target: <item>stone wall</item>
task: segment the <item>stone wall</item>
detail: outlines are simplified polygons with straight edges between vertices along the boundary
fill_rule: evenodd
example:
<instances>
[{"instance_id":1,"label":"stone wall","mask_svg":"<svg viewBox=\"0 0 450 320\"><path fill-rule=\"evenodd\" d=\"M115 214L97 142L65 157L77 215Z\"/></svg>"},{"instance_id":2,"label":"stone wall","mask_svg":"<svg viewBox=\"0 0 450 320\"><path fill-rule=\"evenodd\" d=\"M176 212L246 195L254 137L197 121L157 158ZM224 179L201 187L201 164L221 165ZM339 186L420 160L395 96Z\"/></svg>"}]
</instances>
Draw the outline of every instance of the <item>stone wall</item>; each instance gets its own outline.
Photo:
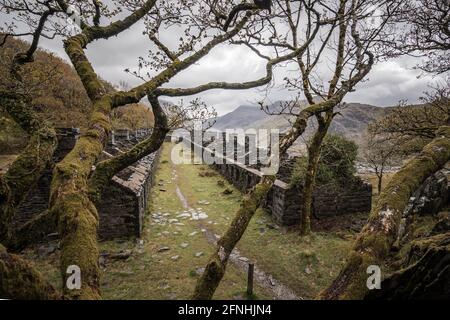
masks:
<instances>
[{"instance_id":1,"label":"stone wall","mask_svg":"<svg viewBox=\"0 0 450 320\"><path fill-rule=\"evenodd\" d=\"M313 213L315 217L320 217L361 212L370 212L372 201L372 186L364 182L357 178L353 182L348 184L345 189L336 189L336 187L327 186L317 187L313 195ZM281 225L290 226L298 224L300 220L302 190L301 186L291 187L287 182L277 179L269 193L264 206L272 215L276 223ZM248 190L259 182L262 176L260 171L252 167L239 163L225 160L222 154L207 147L201 146L185 138L182 142L191 147L192 150L212 153L217 161L211 166L237 188L244 192ZM282 163L279 177L286 179L287 173L291 171L292 163L292 159L285 158L286 163ZM219 149L216 145L213 149Z\"/></svg>"},{"instance_id":2,"label":"stone wall","mask_svg":"<svg viewBox=\"0 0 450 320\"><path fill-rule=\"evenodd\" d=\"M141 235L144 215L147 208L148 198L153 181L154 173L159 154L158 151L142 159L113 177L110 185L105 190L97 206L99 217L99 239L106 240L121 238L137 237ZM34 216L47 209L53 167L49 167L37 184L29 193L17 211L14 223L18 226L28 221ZM146 130L129 131L125 130L118 130L112 133L111 138L100 160L104 160L127 150L147 137L152 131ZM79 135L79 129L58 129L58 146L54 156L54 163L59 161L72 150Z\"/></svg>"}]
</instances>

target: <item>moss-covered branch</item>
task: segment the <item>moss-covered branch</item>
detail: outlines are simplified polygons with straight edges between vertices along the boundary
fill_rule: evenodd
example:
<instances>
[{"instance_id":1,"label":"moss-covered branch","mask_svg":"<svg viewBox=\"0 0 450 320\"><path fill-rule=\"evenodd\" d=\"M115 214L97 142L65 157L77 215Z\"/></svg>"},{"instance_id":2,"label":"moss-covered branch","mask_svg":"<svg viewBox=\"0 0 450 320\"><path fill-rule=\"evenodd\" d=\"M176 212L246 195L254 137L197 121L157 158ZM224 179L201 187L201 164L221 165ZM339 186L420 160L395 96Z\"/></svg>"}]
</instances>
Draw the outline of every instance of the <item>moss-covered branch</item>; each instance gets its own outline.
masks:
<instances>
[{"instance_id":1,"label":"moss-covered branch","mask_svg":"<svg viewBox=\"0 0 450 320\"><path fill-rule=\"evenodd\" d=\"M343 269L331 285L320 296L324 299L362 299L368 291L366 285L367 276L366 271L369 265L381 265L395 242L402 213L414 191L431 175L442 168L450 158L450 126L444 126L437 131L436 138L424 148L420 154L408 162L392 179L380 196L370 215L369 221L360 233Z\"/></svg>"},{"instance_id":2,"label":"moss-covered branch","mask_svg":"<svg viewBox=\"0 0 450 320\"><path fill-rule=\"evenodd\" d=\"M109 185L110 179L116 174L122 170L148 155L159 150L164 141L166 136L169 131L168 120L166 115L159 102L157 97L153 95L148 96L154 114L155 124L151 136L147 139L135 146L130 150L113 158L104 161L97 164L96 168L89 180L89 191L91 198L95 199L99 198L104 187Z\"/></svg>"},{"instance_id":3,"label":"moss-covered branch","mask_svg":"<svg viewBox=\"0 0 450 320\"><path fill-rule=\"evenodd\" d=\"M209 53L215 47L231 39L239 33L249 20L252 14L249 12L236 26L233 30L215 37L192 55L182 60L177 59L170 64L170 66L149 81L143 84L138 86L127 92L119 92L112 95L114 107L132 103L137 103L150 92L156 92L156 90L175 76L182 71L185 70L199 61Z\"/></svg>"},{"instance_id":4,"label":"moss-covered branch","mask_svg":"<svg viewBox=\"0 0 450 320\"><path fill-rule=\"evenodd\" d=\"M9 254L4 247L0 244L0 299L6 299L29 300L51 300L60 299L61 297L60 293L49 283L42 276L33 266L14 254Z\"/></svg>"},{"instance_id":5,"label":"moss-covered branch","mask_svg":"<svg viewBox=\"0 0 450 320\"><path fill-rule=\"evenodd\" d=\"M57 145L57 140L55 130L50 127L48 123L39 119L30 106L30 100L26 97L4 92L0 92L0 104L17 123L30 135L30 139L26 148L12 164L9 169L4 175L0 176L0 242L7 243L11 235L11 223L16 209L28 192L35 184L50 163L55 149Z\"/></svg>"},{"instance_id":6,"label":"moss-covered branch","mask_svg":"<svg viewBox=\"0 0 450 320\"><path fill-rule=\"evenodd\" d=\"M201 277L198 281L192 298L196 300L204 300L211 299L225 273L227 262L232 252L244 233L251 219L263 200L266 198L267 194L272 186L274 181L274 177L265 176L262 180L249 194L245 196L230 226L222 238L218 242L217 248L210 258Z\"/></svg>"},{"instance_id":7,"label":"moss-covered branch","mask_svg":"<svg viewBox=\"0 0 450 320\"><path fill-rule=\"evenodd\" d=\"M55 166L50 195L50 211L56 215L58 222L58 229L61 239L61 258L60 269L64 285L68 279L67 268L74 265L80 268L82 280L81 289L70 290L64 286L64 297L70 299L97 299L101 297L99 288L100 274L98 263L98 254L97 240L98 218L97 210L89 198L87 182L92 168L96 163L103 149L111 130L110 113L112 106L112 99L106 95L106 91L84 52L84 48L93 41L102 38L106 39L116 35L130 27L144 16L153 7L155 0L145 1L142 7L123 20L117 21L106 27L89 27L83 24L81 33L64 41L65 49L75 68L93 104L93 112L90 117L88 129L77 142L73 150L59 163ZM58 1L64 10L65 1Z\"/></svg>"}]
</instances>

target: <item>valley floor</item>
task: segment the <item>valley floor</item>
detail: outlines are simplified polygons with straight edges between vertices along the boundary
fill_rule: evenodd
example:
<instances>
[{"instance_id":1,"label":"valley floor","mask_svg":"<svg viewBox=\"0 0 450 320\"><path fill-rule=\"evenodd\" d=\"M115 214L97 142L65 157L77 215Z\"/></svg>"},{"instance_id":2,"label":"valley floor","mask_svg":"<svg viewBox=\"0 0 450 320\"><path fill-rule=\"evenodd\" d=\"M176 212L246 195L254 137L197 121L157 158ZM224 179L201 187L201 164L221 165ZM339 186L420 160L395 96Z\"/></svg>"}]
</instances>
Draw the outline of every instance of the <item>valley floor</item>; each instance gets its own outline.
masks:
<instances>
[{"instance_id":1,"label":"valley floor","mask_svg":"<svg viewBox=\"0 0 450 320\"><path fill-rule=\"evenodd\" d=\"M128 241L113 241L100 243L102 271L102 290L104 299L188 299L192 293L197 280L214 248L214 243L219 236L224 233L241 201L242 194L205 165L176 165L171 162L170 156L173 145L166 142L163 148L160 162L155 178L156 184L153 188L142 238ZM336 227L328 230L326 221L321 221L315 233L308 237L299 237L295 231L288 231L274 225L269 215L260 209L249 226L230 262L225 277L215 295L214 299L241 299L245 298L248 262L256 263L255 299L312 299L336 277L354 240L359 225L351 227L354 221L364 220L362 216L342 216L339 221L330 220L328 224ZM57 244L47 244L25 251L24 255L32 260L59 287L58 255Z\"/></svg>"}]
</instances>

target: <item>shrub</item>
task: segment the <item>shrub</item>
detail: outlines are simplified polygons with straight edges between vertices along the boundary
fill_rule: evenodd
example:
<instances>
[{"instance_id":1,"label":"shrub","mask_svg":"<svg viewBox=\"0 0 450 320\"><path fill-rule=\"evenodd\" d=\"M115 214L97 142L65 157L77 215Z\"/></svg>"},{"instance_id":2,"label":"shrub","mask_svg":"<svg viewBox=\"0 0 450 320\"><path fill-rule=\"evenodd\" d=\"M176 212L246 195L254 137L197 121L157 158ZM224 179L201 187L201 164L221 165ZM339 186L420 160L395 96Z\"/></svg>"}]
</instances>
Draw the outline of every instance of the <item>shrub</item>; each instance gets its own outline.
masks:
<instances>
[{"instance_id":1,"label":"shrub","mask_svg":"<svg viewBox=\"0 0 450 320\"><path fill-rule=\"evenodd\" d=\"M330 184L330 183L343 186L350 180L353 180L356 172L355 165L355 161L357 157L358 147L354 142L339 135L329 134L324 139L322 146L318 169L316 175L316 183L319 185ZM300 183L304 180L306 174L308 163L308 159L305 157L301 157L296 162L291 179L291 185L296 185Z\"/></svg>"}]
</instances>

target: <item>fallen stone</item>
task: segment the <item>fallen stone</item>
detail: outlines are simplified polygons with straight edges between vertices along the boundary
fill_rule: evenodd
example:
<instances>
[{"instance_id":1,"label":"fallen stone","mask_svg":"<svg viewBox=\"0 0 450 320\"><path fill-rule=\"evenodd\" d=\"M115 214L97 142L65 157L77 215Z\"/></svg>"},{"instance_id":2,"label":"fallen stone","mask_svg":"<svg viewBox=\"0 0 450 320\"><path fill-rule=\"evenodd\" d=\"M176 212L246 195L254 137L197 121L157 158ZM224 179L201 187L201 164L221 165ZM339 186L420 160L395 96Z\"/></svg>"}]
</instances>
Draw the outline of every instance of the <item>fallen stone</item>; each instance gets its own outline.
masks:
<instances>
[{"instance_id":1,"label":"fallen stone","mask_svg":"<svg viewBox=\"0 0 450 320\"><path fill-rule=\"evenodd\" d=\"M186 248L190 245L187 243L183 243L179 245L181 246L179 247Z\"/></svg>"},{"instance_id":2,"label":"fallen stone","mask_svg":"<svg viewBox=\"0 0 450 320\"><path fill-rule=\"evenodd\" d=\"M170 249L170 247L162 247L156 251L160 253L163 252L171 250Z\"/></svg>"},{"instance_id":3,"label":"fallen stone","mask_svg":"<svg viewBox=\"0 0 450 320\"><path fill-rule=\"evenodd\" d=\"M204 255L204 253L202 252L197 252L196 254L195 252L195 257L200 257Z\"/></svg>"},{"instance_id":4,"label":"fallen stone","mask_svg":"<svg viewBox=\"0 0 450 320\"><path fill-rule=\"evenodd\" d=\"M245 257L240 257L237 259L243 262L249 262L249 259Z\"/></svg>"},{"instance_id":5,"label":"fallen stone","mask_svg":"<svg viewBox=\"0 0 450 320\"><path fill-rule=\"evenodd\" d=\"M179 259L181 257L178 255L174 256L173 257L172 255L171 260L175 261Z\"/></svg>"},{"instance_id":6,"label":"fallen stone","mask_svg":"<svg viewBox=\"0 0 450 320\"><path fill-rule=\"evenodd\" d=\"M226 189L221 193L224 195L231 195L233 192L234 191L228 188Z\"/></svg>"},{"instance_id":7,"label":"fallen stone","mask_svg":"<svg viewBox=\"0 0 450 320\"><path fill-rule=\"evenodd\" d=\"M117 253L110 254L107 256L109 259L116 260L126 260L132 255L132 251L130 250L123 250Z\"/></svg>"},{"instance_id":8,"label":"fallen stone","mask_svg":"<svg viewBox=\"0 0 450 320\"><path fill-rule=\"evenodd\" d=\"M189 236L194 236L199 232L195 231L191 233L190 232Z\"/></svg>"},{"instance_id":9,"label":"fallen stone","mask_svg":"<svg viewBox=\"0 0 450 320\"><path fill-rule=\"evenodd\" d=\"M199 277L200 276L204 273L205 269L203 266L202 268L200 268L196 269L196 273Z\"/></svg>"}]
</instances>

